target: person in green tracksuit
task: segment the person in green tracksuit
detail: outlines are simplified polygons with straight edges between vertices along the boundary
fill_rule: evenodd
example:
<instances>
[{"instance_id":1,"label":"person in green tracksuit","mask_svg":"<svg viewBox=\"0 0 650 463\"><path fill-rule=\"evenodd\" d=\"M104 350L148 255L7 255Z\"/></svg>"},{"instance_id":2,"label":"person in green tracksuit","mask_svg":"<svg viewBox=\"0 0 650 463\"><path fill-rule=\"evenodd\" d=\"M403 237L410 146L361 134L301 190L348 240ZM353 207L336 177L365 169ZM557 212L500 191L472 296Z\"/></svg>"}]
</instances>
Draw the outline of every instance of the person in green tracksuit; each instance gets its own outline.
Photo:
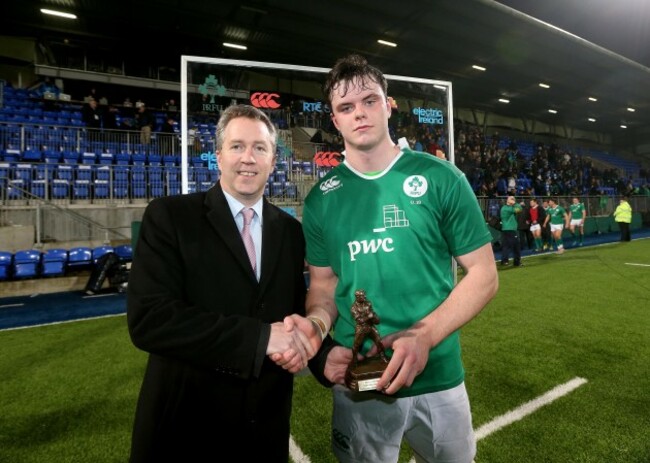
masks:
<instances>
[{"instance_id":1,"label":"person in green tracksuit","mask_svg":"<svg viewBox=\"0 0 650 463\"><path fill-rule=\"evenodd\" d=\"M517 233L518 228L517 215L522 212L521 206L517 204L514 196L508 196L506 204L502 206L500 213L502 225L501 235L502 237L502 251L501 266L509 265L509 259L511 250L514 258L514 266L521 267L521 251L520 242Z\"/></svg>"},{"instance_id":2,"label":"person in green tracksuit","mask_svg":"<svg viewBox=\"0 0 650 463\"><path fill-rule=\"evenodd\" d=\"M557 202L553 199L548 199L549 207L544 223L544 227L550 220L551 232L557 247L558 254L564 253L564 246L562 238L562 233L565 226L568 226L569 222L569 216L564 208L557 204Z\"/></svg>"},{"instance_id":3,"label":"person in green tracksuit","mask_svg":"<svg viewBox=\"0 0 650 463\"><path fill-rule=\"evenodd\" d=\"M613 214L616 222L617 222L621 232L621 241L631 241L630 226L632 220L632 208L628 201L628 197L625 196L620 199L620 202Z\"/></svg>"}]
</instances>

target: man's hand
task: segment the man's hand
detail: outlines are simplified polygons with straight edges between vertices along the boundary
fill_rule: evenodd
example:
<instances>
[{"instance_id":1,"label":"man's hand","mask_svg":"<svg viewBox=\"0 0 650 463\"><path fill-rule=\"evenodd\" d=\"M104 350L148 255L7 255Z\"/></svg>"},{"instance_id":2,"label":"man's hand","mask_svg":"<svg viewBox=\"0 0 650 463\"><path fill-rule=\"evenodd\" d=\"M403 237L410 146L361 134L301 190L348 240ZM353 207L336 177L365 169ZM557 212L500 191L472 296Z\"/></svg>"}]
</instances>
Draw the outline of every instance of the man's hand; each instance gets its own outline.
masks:
<instances>
[{"instance_id":1,"label":"man's hand","mask_svg":"<svg viewBox=\"0 0 650 463\"><path fill-rule=\"evenodd\" d=\"M295 345L291 345L288 349L271 352L267 349L267 353L272 361L291 373L296 373L306 367L308 361L313 357L320 347L322 342L320 331L313 322L299 315L295 314L284 318L282 325L285 333L290 336ZM280 323L272 324L272 335L273 333L273 325L279 325Z\"/></svg>"},{"instance_id":2,"label":"man's hand","mask_svg":"<svg viewBox=\"0 0 650 463\"><path fill-rule=\"evenodd\" d=\"M299 371L307 365L307 361L317 352L301 333L299 329L294 329L292 324L287 330L287 324L283 322L271 323L271 332L266 352L275 363L292 373Z\"/></svg>"},{"instance_id":3,"label":"man's hand","mask_svg":"<svg viewBox=\"0 0 650 463\"><path fill-rule=\"evenodd\" d=\"M345 374L348 367L352 359L352 350L341 346L337 346L332 348L327 357L324 372L326 378L333 383L338 384L344 384Z\"/></svg>"},{"instance_id":4,"label":"man's hand","mask_svg":"<svg viewBox=\"0 0 650 463\"><path fill-rule=\"evenodd\" d=\"M284 318L284 322L285 328L290 332L296 330L299 337L305 345L305 349L314 353L309 358L310 360L320 348L322 342L322 338L320 328L313 322L307 318L297 314L293 314Z\"/></svg>"},{"instance_id":5,"label":"man's hand","mask_svg":"<svg viewBox=\"0 0 650 463\"><path fill-rule=\"evenodd\" d=\"M393 394L403 387L411 386L416 376L423 371L427 363L431 346L429 335L423 323L420 322L408 329L394 333L383 338L382 343L385 348L392 348L393 354L387 367L377 385L377 389L387 394ZM377 352L375 346L366 356L370 356Z\"/></svg>"}]
</instances>

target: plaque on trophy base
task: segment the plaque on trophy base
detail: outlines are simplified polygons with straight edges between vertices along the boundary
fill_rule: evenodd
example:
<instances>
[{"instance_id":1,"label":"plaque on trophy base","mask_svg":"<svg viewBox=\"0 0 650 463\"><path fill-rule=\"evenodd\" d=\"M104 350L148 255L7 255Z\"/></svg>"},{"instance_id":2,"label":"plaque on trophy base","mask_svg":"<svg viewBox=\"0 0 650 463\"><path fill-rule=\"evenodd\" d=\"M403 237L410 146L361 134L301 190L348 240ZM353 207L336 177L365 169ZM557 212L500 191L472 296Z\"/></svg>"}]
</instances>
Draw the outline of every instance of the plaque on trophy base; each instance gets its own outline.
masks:
<instances>
[{"instance_id":1,"label":"plaque on trophy base","mask_svg":"<svg viewBox=\"0 0 650 463\"><path fill-rule=\"evenodd\" d=\"M366 297L365 290L356 290L355 295L355 301L350 310L356 323L355 328L355 336L352 351L352 360L348 366L345 376L345 383L349 389L360 392L375 390L378 382L389 362L386 356L376 325L380 322L379 318L372 308L372 304ZM377 348L378 355L358 360L358 353L366 337L370 337Z\"/></svg>"},{"instance_id":2,"label":"plaque on trophy base","mask_svg":"<svg viewBox=\"0 0 650 463\"><path fill-rule=\"evenodd\" d=\"M345 381L347 387L357 392L372 391L376 390L376 386L388 363L378 356L376 357L366 358L357 362L356 366L346 372Z\"/></svg>"}]
</instances>

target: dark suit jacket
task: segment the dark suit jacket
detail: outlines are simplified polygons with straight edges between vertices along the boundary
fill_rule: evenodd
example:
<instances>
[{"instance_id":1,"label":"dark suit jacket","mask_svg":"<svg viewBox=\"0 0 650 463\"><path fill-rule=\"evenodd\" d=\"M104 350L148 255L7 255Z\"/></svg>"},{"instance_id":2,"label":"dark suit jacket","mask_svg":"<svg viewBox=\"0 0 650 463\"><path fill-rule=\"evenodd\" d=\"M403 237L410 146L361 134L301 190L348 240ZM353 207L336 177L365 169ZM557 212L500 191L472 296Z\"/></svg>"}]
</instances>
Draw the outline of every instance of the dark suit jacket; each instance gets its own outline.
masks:
<instances>
[{"instance_id":1,"label":"dark suit jacket","mask_svg":"<svg viewBox=\"0 0 650 463\"><path fill-rule=\"evenodd\" d=\"M241 238L221 187L218 183L207 192L152 200L145 211L129 280L127 320L132 341L139 348L150 353L136 412L131 453L131 462L176 461L229 461L232 454L239 461L287 461L292 387L292 375L273 364L265 355L271 324L292 313L304 314L304 240L299 222L264 199L263 214L261 277L259 284L252 270Z\"/></svg>"}]
</instances>

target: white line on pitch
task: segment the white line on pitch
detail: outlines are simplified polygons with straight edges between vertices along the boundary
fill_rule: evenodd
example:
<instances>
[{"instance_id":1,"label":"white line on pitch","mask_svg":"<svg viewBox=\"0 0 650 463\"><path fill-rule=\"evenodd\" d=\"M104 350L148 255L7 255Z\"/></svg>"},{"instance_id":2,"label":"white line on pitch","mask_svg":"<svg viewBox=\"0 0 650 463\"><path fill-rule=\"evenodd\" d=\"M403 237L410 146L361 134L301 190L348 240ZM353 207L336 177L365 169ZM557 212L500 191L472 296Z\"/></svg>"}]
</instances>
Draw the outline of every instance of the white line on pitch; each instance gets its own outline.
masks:
<instances>
[{"instance_id":1,"label":"white line on pitch","mask_svg":"<svg viewBox=\"0 0 650 463\"><path fill-rule=\"evenodd\" d=\"M78 322L108 318L120 316L124 316L126 313L120 313L116 314L112 314L92 317L72 319L72 320L59 321L55 322L40 324L24 326L5 328L0 329L0 331L6 331L27 329L40 327L54 325L64 324Z\"/></svg>"},{"instance_id":2,"label":"white line on pitch","mask_svg":"<svg viewBox=\"0 0 650 463\"><path fill-rule=\"evenodd\" d=\"M583 378L577 377L569 381L556 387L544 394L524 404L519 407L504 414L483 425L475 431L476 441L480 440L497 431L504 427L522 419L526 416L531 414L540 408L549 404L579 387L588 381Z\"/></svg>"},{"instance_id":3,"label":"white line on pitch","mask_svg":"<svg viewBox=\"0 0 650 463\"><path fill-rule=\"evenodd\" d=\"M311 461L301 450L296 443L292 435L290 435L289 444L289 451L291 458L294 463L311 463Z\"/></svg>"},{"instance_id":4,"label":"white line on pitch","mask_svg":"<svg viewBox=\"0 0 650 463\"><path fill-rule=\"evenodd\" d=\"M109 293L105 294L98 294L82 296L82 299L91 298L106 297L110 296L114 296L117 294L115 293Z\"/></svg>"},{"instance_id":5,"label":"white line on pitch","mask_svg":"<svg viewBox=\"0 0 650 463\"><path fill-rule=\"evenodd\" d=\"M10 304L2 305L1 304L0 309L14 307L21 307L25 305L24 303L17 303L15 304Z\"/></svg>"},{"instance_id":6,"label":"white line on pitch","mask_svg":"<svg viewBox=\"0 0 650 463\"><path fill-rule=\"evenodd\" d=\"M625 263L625 265L638 266L646 267L650 267L650 264L631 263Z\"/></svg>"},{"instance_id":7,"label":"white line on pitch","mask_svg":"<svg viewBox=\"0 0 650 463\"><path fill-rule=\"evenodd\" d=\"M556 387L544 394L524 404L519 407L504 414L481 426L475 433L476 440L478 441L499 430L513 423L522 419L542 407L551 403L561 397L569 393L587 382L584 378L577 377L569 381ZM408 463L416 463L413 457Z\"/></svg>"}]
</instances>

